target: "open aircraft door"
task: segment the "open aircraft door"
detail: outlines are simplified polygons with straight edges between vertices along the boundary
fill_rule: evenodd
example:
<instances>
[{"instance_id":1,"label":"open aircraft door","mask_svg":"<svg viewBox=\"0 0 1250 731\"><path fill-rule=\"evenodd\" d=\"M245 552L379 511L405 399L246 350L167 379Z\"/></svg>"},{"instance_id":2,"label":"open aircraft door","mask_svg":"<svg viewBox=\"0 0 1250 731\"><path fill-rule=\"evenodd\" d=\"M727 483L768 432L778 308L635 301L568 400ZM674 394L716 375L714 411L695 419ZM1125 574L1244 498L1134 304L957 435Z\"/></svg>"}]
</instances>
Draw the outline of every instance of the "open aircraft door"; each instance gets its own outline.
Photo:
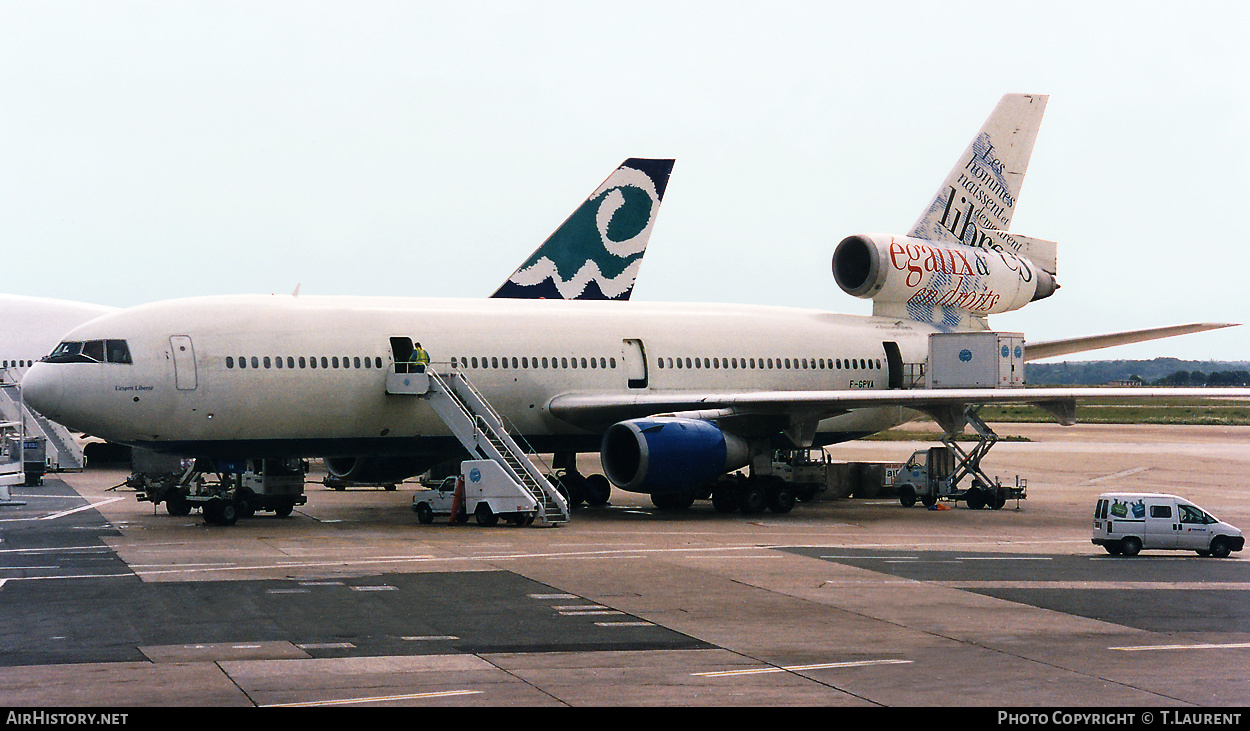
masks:
<instances>
[{"instance_id":1,"label":"open aircraft door","mask_svg":"<svg viewBox=\"0 0 1250 731\"><path fill-rule=\"evenodd\" d=\"M645 349L641 339L624 339L623 344L623 363L629 388L639 389L648 387L648 376Z\"/></svg>"},{"instance_id":2,"label":"open aircraft door","mask_svg":"<svg viewBox=\"0 0 1250 731\"><path fill-rule=\"evenodd\" d=\"M183 335L170 336L170 341L175 373L175 382L177 390L184 391L196 390L198 381L197 379L196 360L193 345L190 337Z\"/></svg>"}]
</instances>

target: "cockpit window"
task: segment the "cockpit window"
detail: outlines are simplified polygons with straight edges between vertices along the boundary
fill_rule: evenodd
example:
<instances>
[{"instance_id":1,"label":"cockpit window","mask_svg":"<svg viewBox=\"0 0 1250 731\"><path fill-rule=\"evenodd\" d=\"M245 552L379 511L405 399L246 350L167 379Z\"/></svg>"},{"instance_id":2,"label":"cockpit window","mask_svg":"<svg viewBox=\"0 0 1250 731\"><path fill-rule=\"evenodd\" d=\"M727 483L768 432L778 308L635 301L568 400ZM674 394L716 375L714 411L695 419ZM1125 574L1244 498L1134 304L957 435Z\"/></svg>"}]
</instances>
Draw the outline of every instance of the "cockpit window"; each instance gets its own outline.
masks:
<instances>
[{"instance_id":1,"label":"cockpit window","mask_svg":"<svg viewBox=\"0 0 1250 731\"><path fill-rule=\"evenodd\" d=\"M50 355L45 358L43 362L54 363L100 363L105 362L131 365L132 361L127 342L123 340L92 340L90 341L66 341L59 344Z\"/></svg>"},{"instance_id":2,"label":"cockpit window","mask_svg":"<svg viewBox=\"0 0 1250 731\"><path fill-rule=\"evenodd\" d=\"M105 354L104 341L95 340L97 341L87 341L83 343L81 354L83 358L96 362L105 362Z\"/></svg>"},{"instance_id":3,"label":"cockpit window","mask_svg":"<svg viewBox=\"0 0 1250 731\"><path fill-rule=\"evenodd\" d=\"M107 362L123 364L132 364L130 352L126 341L122 340L105 340Z\"/></svg>"}]
</instances>

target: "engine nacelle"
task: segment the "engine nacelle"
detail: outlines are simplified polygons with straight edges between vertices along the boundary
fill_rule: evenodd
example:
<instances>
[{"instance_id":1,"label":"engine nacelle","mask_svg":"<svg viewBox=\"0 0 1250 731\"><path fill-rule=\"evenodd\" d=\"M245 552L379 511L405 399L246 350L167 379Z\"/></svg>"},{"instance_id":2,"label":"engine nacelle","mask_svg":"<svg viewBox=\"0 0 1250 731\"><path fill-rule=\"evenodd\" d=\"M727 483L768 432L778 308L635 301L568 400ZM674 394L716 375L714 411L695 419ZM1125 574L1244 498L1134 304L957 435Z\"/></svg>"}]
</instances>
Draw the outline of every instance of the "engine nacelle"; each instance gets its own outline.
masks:
<instances>
[{"instance_id":1,"label":"engine nacelle","mask_svg":"<svg viewBox=\"0 0 1250 731\"><path fill-rule=\"evenodd\" d=\"M1032 301L1048 297L1058 288L1051 274L1026 259L1008 252L881 234L862 234L845 238L835 250L832 263L835 280L844 291L856 297L871 298L874 302L903 304L909 308L953 307L980 316L1016 310Z\"/></svg>"},{"instance_id":2,"label":"engine nacelle","mask_svg":"<svg viewBox=\"0 0 1250 731\"><path fill-rule=\"evenodd\" d=\"M724 432L713 423L699 419L679 417L654 417L623 421L609 427L602 440L601 457L604 473L615 486L629 491L646 493L665 492L701 486L710 483L724 473L744 466L750 462L750 452L746 441Z\"/></svg>"},{"instance_id":3,"label":"engine nacelle","mask_svg":"<svg viewBox=\"0 0 1250 731\"><path fill-rule=\"evenodd\" d=\"M349 482L366 483L387 483L398 482L422 473L429 469L435 460L413 457L325 457L323 461L330 475Z\"/></svg>"}]
</instances>

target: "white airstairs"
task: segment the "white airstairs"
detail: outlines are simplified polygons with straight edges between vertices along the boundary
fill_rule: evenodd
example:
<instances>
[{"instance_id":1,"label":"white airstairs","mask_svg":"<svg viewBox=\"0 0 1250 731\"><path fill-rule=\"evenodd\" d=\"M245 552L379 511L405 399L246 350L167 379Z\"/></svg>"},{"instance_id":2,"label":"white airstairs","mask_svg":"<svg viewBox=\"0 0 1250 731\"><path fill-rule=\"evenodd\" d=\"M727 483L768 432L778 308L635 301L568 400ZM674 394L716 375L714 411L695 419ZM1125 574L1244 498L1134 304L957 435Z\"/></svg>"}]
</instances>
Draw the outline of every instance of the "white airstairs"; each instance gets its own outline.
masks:
<instances>
[{"instance_id":1,"label":"white airstairs","mask_svg":"<svg viewBox=\"0 0 1250 731\"><path fill-rule=\"evenodd\" d=\"M488 459L498 463L515 484L517 490L531 496L538 503L538 513L533 524L551 526L566 523L570 519L568 502L541 472L527 453L509 434L501 417L460 371L453 369L441 374L430 368L420 373L400 372L410 367L401 362L387 374L386 392L393 395L412 396L425 400L468 451L473 459Z\"/></svg>"},{"instance_id":2,"label":"white airstairs","mask_svg":"<svg viewBox=\"0 0 1250 731\"><path fill-rule=\"evenodd\" d=\"M25 436L30 437L41 437L45 440L46 448L45 458L47 470L52 472L81 471L85 465L83 450L75 436L65 427L42 416L25 405L20 396L20 390L16 383L6 379L6 375L0 370L0 384L5 385L0 390L0 421L23 421L25 428Z\"/></svg>"}]
</instances>

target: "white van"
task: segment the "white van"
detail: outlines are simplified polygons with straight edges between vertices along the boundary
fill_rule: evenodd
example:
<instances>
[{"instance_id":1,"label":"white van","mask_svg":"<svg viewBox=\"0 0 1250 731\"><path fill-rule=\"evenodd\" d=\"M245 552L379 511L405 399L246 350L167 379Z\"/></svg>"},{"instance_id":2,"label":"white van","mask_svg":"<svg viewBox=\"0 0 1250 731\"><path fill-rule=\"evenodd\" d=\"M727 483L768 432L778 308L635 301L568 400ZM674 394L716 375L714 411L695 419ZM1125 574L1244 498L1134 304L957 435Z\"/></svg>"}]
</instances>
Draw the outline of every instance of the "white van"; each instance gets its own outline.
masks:
<instances>
[{"instance_id":1,"label":"white van","mask_svg":"<svg viewBox=\"0 0 1250 731\"><path fill-rule=\"evenodd\" d=\"M1096 504L1092 541L1113 555L1133 556L1143 549L1168 549L1193 550L1201 556L1227 557L1232 551L1241 551L1245 545L1241 529L1220 521L1196 505L1183 498L1167 494L1137 493L1106 493L1100 495Z\"/></svg>"}]
</instances>

